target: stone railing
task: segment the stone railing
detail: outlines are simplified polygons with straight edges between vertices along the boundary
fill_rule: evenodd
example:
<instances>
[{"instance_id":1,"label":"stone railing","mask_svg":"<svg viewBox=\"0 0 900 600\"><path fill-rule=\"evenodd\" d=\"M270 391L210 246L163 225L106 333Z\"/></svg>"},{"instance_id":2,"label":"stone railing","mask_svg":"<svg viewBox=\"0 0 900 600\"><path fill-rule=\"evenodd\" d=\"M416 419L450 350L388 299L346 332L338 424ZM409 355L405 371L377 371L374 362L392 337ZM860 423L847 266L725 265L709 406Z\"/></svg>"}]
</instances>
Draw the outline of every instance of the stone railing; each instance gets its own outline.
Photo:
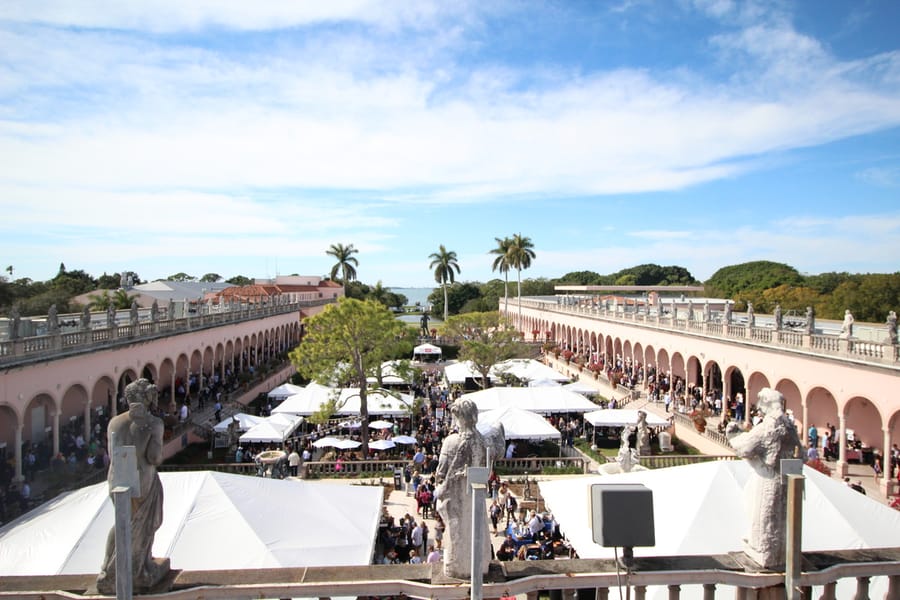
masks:
<instances>
[{"instance_id":1,"label":"stone railing","mask_svg":"<svg viewBox=\"0 0 900 600\"><path fill-rule=\"evenodd\" d=\"M334 299L319 299L287 303L255 304L248 306L236 306L231 310L203 312L185 317L153 321L142 321L137 324L116 324L111 327L98 327L71 331L61 330L57 333L0 341L0 365L11 366L33 360L41 360L85 352L167 336L190 332L208 328L249 321L292 312L297 312L303 308L333 303Z\"/></svg>"},{"instance_id":2,"label":"stone railing","mask_svg":"<svg viewBox=\"0 0 900 600\"><path fill-rule=\"evenodd\" d=\"M410 463L405 459L390 460L342 461L340 471L337 470L337 463L333 461L309 461L303 464L303 470L304 476L309 478L328 477L351 477L366 478L391 476L395 468L401 468ZM582 473L586 473L589 461L581 456L560 456L558 457L529 457L509 459L497 459L494 463L497 473L510 474L540 474L546 470L550 471L576 469Z\"/></svg>"},{"instance_id":3,"label":"stone railing","mask_svg":"<svg viewBox=\"0 0 900 600\"><path fill-rule=\"evenodd\" d=\"M785 573L755 570L741 552L721 555L698 556L636 557L632 569L625 574L613 559L586 559L492 562L489 575L483 578L481 590L483 598L518 596L536 600L540 596L601 600L618 597L623 584L634 590L636 599L643 599L654 586L665 588L669 600L680 600L685 587L685 597L713 598L717 596L742 599L759 598L785 598ZM168 600L263 598L407 597L440 600L466 600L471 597L470 582L444 577L441 564L385 565L212 570L172 572L171 589L163 595ZM871 578L886 577L884 598L891 600L900 597L900 548L807 553L801 556L800 564L805 568L795 580L802 599L835 600L837 583L845 579L852 590L843 590L841 598L870 598ZM84 596L95 585L96 573L68 575L4 577L0 597L21 600L71 599Z\"/></svg>"},{"instance_id":4,"label":"stone railing","mask_svg":"<svg viewBox=\"0 0 900 600\"><path fill-rule=\"evenodd\" d=\"M730 448L730 447L724 434L711 427L707 427L703 433L697 431L692 419L688 414L676 411L672 413L674 416L675 422L685 427L689 427L699 435L701 435L713 441L726 448Z\"/></svg>"},{"instance_id":5,"label":"stone railing","mask_svg":"<svg viewBox=\"0 0 900 600\"><path fill-rule=\"evenodd\" d=\"M546 312L575 315L604 321L642 325L689 335L698 335L714 338L817 355L856 361L867 364L884 365L900 368L900 345L845 338L834 334L816 333L811 334L791 329L776 330L769 323L753 326L735 321L729 324L716 319L709 321L679 318L674 318L669 314L660 315L656 313L639 312L608 309L601 305L594 305L589 302L571 302L532 298L522 298L522 307ZM516 313L511 310L510 317L515 317Z\"/></svg>"},{"instance_id":6,"label":"stone railing","mask_svg":"<svg viewBox=\"0 0 900 600\"><path fill-rule=\"evenodd\" d=\"M641 465L651 469L663 468L714 461L729 460L735 460L737 456L731 455L670 455L660 454L662 455L640 456L640 463Z\"/></svg>"}]
</instances>

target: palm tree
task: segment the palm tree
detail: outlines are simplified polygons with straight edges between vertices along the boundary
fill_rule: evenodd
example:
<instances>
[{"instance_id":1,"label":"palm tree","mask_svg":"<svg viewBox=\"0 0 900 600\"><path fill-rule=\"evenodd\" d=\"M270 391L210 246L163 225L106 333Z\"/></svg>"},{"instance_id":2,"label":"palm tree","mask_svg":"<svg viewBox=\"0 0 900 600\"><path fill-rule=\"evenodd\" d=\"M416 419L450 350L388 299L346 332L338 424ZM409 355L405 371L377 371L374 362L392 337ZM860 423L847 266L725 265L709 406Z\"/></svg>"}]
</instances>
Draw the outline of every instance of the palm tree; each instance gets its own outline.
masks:
<instances>
[{"instance_id":1,"label":"palm tree","mask_svg":"<svg viewBox=\"0 0 900 600\"><path fill-rule=\"evenodd\" d=\"M347 294L347 282L356 279L356 267L358 267L358 260L351 255L359 252L351 243L345 247L342 243L337 244L332 244L325 254L335 257L338 262L332 267L331 274L332 281L337 278L338 270L342 275L341 279L345 298Z\"/></svg>"},{"instance_id":2,"label":"palm tree","mask_svg":"<svg viewBox=\"0 0 900 600\"><path fill-rule=\"evenodd\" d=\"M457 256L455 252L451 251L447 251L444 245L439 245L439 251L430 255L431 262L428 268L434 268L435 281L441 284L443 289L444 301L444 322L448 317L448 296L446 282L454 283L454 271L459 274L460 270L457 260Z\"/></svg>"},{"instance_id":3,"label":"palm tree","mask_svg":"<svg viewBox=\"0 0 900 600\"><path fill-rule=\"evenodd\" d=\"M516 269L517 273L518 316L519 326L521 326L522 319L521 312L521 271L530 267L532 261L536 256L533 250L534 245L529 237L524 237L520 234L516 234L509 240L508 257L509 266Z\"/></svg>"},{"instance_id":4,"label":"palm tree","mask_svg":"<svg viewBox=\"0 0 900 600\"><path fill-rule=\"evenodd\" d=\"M501 239L496 237L497 247L490 251L491 254L497 255L492 265L492 271L500 271L504 276L504 314L508 313L508 272L510 267L509 252L511 241L509 237Z\"/></svg>"}]
</instances>

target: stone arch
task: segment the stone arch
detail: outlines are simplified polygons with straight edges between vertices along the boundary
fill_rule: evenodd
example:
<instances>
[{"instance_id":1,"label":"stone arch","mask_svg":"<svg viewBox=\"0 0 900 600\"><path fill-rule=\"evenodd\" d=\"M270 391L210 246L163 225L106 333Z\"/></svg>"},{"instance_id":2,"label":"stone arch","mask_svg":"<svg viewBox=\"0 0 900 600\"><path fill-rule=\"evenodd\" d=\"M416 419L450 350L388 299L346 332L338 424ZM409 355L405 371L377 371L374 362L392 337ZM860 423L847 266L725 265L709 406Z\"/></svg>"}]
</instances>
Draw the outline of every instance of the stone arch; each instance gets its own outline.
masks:
<instances>
[{"instance_id":1,"label":"stone arch","mask_svg":"<svg viewBox=\"0 0 900 600\"><path fill-rule=\"evenodd\" d=\"M48 426L52 428L52 417L58 410L55 399L49 393L41 392L32 397L25 408L23 436L23 442L30 442L34 445L47 440L49 436Z\"/></svg>"},{"instance_id":2,"label":"stone arch","mask_svg":"<svg viewBox=\"0 0 900 600\"><path fill-rule=\"evenodd\" d=\"M158 385L160 384L158 377L158 371L156 366L152 363L146 363L141 370L141 377L146 379Z\"/></svg>"},{"instance_id":3,"label":"stone arch","mask_svg":"<svg viewBox=\"0 0 900 600\"><path fill-rule=\"evenodd\" d=\"M840 420L839 417L837 400L829 390L820 386L815 386L806 395L806 419L804 422L804 428L807 429L814 425L818 428L830 425L838 426Z\"/></svg>"},{"instance_id":4,"label":"stone arch","mask_svg":"<svg viewBox=\"0 0 900 600\"><path fill-rule=\"evenodd\" d=\"M747 383L747 392L745 395L745 400L747 403L748 407L755 407L756 403L756 398L759 392L764 388L771 387L768 377L762 373L757 371L752 373ZM749 410L747 414L749 415Z\"/></svg>"},{"instance_id":5,"label":"stone arch","mask_svg":"<svg viewBox=\"0 0 900 600\"><path fill-rule=\"evenodd\" d=\"M703 372L704 390L708 393L712 392L715 397L719 397L723 395L724 383L722 372L718 364L715 360L709 359L703 367Z\"/></svg>"},{"instance_id":6,"label":"stone arch","mask_svg":"<svg viewBox=\"0 0 900 600\"><path fill-rule=\"evenodd\" d=\"M70 386L65 392L62 397L60 409L60 419L61 423L76 420L83 417L89 404L89 396L87 390L80 384L77 383Z\"/></svg>"},{"instance_id":7,"label":"stone arch","mask_svg":"<svg viewBox=\"0 0 900 600\"><path fill-rule=\"evenodd\" d=\"M774 389L778 391L784 396L785 402L785 410L788 411L793 415L799 431L803 431L806 425L806 420L804 417L804 407L803 396L798 386L793 380L787 379L783 379L776 383ZM801 440L804 438L801 433Z\"/></svg>"},{"instance_id":8,"label":"stone arch","mask_svg":"<svg viewBox=\"0 0 900 600\"><path fill-rule=\"evenodd\" d=\"M701 386L705 385L703 370L700 361L697 357L692 355L687 360L685 367L685 379L687 385Z\"/></svg>"},{"instance_id":9,"label":"stone arch","mask_svg":"<svg viewBox=\"0 0 900 600\"><path fill-rule=\"evenodd\" d=\"M684 358L680 352L676 352L672 354L671 363L671 373L673 378L680 378L686 380L686 366Z\"/></svg>"},{"instance_id":10,"label":"stone arch","mask_svg":"<svg viewBox=\"0 0 900 600\"><path fill-rule=\"evenodd\" d=\"M0 404L0 425L3 429L0 433L2 440L15 440L17 432L21 422L21 417L16 410L14 406L7 404ZM0 458L4 463L16 457L16 448L7 445L6 441L0 441ZM8 484L8 481L0 481L0 484Z\"/></svg>"},{"instance_id":11,"label":"stone arch","mask_svg":"<svg viewBox=\"0 0 900 600\"><path fill-rule=\"evenodd\" d=\"M125 368L122 372L118 379L117 386L118 397L124 397L124 391L128 384L132 383L138 379L137 373L132 368Z\"/></svg>"},{"instance_id":12,"label":"stone arch","mask_svg":"<svg viewBox=\"0 0 900 600\"><path fill-rule=\"evenodd\" d=\"M870 399L860 396L853 396L842 406L847 430L853 430L853 437L865 446L872 447L881 447L883 438L882 425L885 421L882 417L876 405ZM850 444L850 435L847 440Z\"/></svg>"},{"instance_id":13,"label":"stone arch","mask_svg":"<svg viewBox=\"0 0 900 600\"><path fill-rule=\"evenodd\" d=\"M91 391L91 406L103 406L106 413L110 416L117 414L117 408L116 386L114 381L108 376L105 375L98 378Z\"/></svg>"}]
</instances>

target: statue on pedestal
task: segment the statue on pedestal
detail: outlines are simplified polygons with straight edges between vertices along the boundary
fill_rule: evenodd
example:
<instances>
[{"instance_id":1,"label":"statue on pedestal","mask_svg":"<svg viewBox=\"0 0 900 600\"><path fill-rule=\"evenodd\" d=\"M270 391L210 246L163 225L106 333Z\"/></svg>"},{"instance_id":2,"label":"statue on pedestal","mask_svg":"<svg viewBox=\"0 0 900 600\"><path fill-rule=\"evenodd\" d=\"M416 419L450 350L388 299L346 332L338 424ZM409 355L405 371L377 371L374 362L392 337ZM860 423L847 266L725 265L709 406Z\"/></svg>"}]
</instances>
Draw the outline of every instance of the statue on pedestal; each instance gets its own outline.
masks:
<instances>
[{"instance_id":1,"label":"statue on pedestal","mask_svg":"<svg viewBox=\"0 0 900 600\"><path fill-rule=\"evenodd\" d=\"M780 304L776 304L774 309L774 313L775 329L779 331L783 330L783 321L782 310Z\"/></svg>"},{"instance_id":2,"label":"statue on pedestal","mask_svg":"<svg viewBox=\"0 0 900 600\"><path fill-rule=\"evenodd\" d=\"M175 317L174 312L175 314L175 303L173 299L170 299L167 306L167 312L166 316L167 320L173 320Z\"/></svg>"},{"instance_id":3,"label":"statue on pedestal","mask_svg":"<svg viewBox=\"0 0 900 600\"><path fill-rule=\"evenodd\" d=\"M749 301L747 304L747 321L748 327L755 327L755 314L752 302L751 304Z\"/></svg>"},{"instance_id":4,"label":"statue on pedestal","mask_svg":"<svg viewBox=\"0 0 900 600\"><path fill-rule=\"evenodd\" d=\"M19 335L20 322L21 318L17 306L15 306L10 310L9 323L9 339L12 340L18 339Z\"/></svg>"},{"instance_id":5,"label":"statue on pedestal","mask_svg":"<svg viewBox=\"0 0 900 600\"><path fill-rule=\"evenodd\" d=\"M886 325L888 333L888 340L890 344L896 345L898 342L897 316L895 311L890 311L887 318Z\"/></svg>"},{"instance_id":6,"label":"statue on pedestal","mask_svg":"<svg viewBox=\"0 0 900 600\"><path fill-rule=\"evenodd\" d=\"M130 322L132 326L137 326L139 323L139 311L138 306L136 300L132 300L132 303L130 309Z\"/></svg>"},{"instance_id":7,"label":"statue on pedestal","mask_svg":"<svg viewBox=\"0 0 900 600\"><path fill-rule=\"evenodd\" d=\"M638 420L636 425L637 437L637 448L639 456L650 456L652 453L650 442L650 433L646 418L647 418L647 413L642 410L638 410Z\"/></svg>"},{"instance_id":8,"label":"statue on pedestal","mask_svg":"<svg viewBox=\"0 0 900 600\"><path fill-rule=\"evenodd\" d=\"M459 431L448 436L443 443L435 476L437 486L435 491L438 511L445 523L450 542L444 556L444 573L451 577L464 579L470 577L472 542L472 505L471 492L467 483L467 467L492 467L493 457L503 456L505 442L502 428L493 430L486 438L475 427L478 416L477 406L470 400L457 399L450 410ZM481 545L483 570L487 572L490 559L490 542L486 525ZM485 522L487 518L487 508L482 506Z\"/></svg>"},{"instance_id":9,"label":"statue on pedestal","mask_svg":"<svg viewBox=\"0 0 900 600\"><path fill-rule=\"evenodd\" d=\"M806 311L806 326L807 334L812 335L815 333L815 314L814 310L811 306L807 306Z\"/></svg>"},{"instance_id":10,"label":"statue on pedestal","mask_svg":"<svg viewBox=\"0 0 900 600\"><path fill-rule=\"evenodd\" d=\"M116 307L111 301L107 308L107 327L112 328L116 326Z\"/></svg>"},{"instance_id":11,"label":"statue on pedestal","mask_svg":"<svg viewBox=\"0 0 900 600\"><path fill-rule=\"evenodd\" d=\"M850 310L848 308L845 312L844 318L842 324L841 333L841 337L848 338L852 337L853 334L854 318Z\"/></svg>"},{"instance_id":12,"label":"statue on pedestal","mask_svg":"<svg viewBox=\"0 0 900 600\"><path fill-rule=\"evenodd\" d=\"M48 334L55 334L59 333L60 328L57 309L56 304L52 304L48 311L47 323L48 327Z\"/></svg>"},{"instance_id":13,"label":"statue on pedestal","mask_svg":"<svg viewBox=\"0 0 900 600\"><path fill-rule=\"evenodd\" d=\"M157 387L146 379L141 378L125 387L125 397L129 407L128 411L113 417L108 426L108 441L110 455L120 446L135 446L138 477L140 484L139 494L131 500L131 546L133 586L136 591L147 591L158 583L169 572L169 559L153 559L151 552L156 531L163 522L163 489L156 467L163 462L163 421L151 412L157 407L158 395ZM109 532L101 573L97 580L98 591L104 594L115 594L116 561L115 526ZM112 462L108 474L110 485L116 478Z\"/></svg>"},{"instance_id":14,"label":"statue on pedestal","mask_svg":"<svg viewBox=\"0 0 900 600\"><path fill-rule=\"evenodd\" d=\"M89 306L85 306L82 312L80 320L80 328L83 330L87 330L91 328L91 314Z\"/></svg>"},{"instance_id":15,"label":"statue on pedestal","mask_svg":"<svg viewBox=\"0 0 900 600\"><path fill-rule=\"evenodd\" d=\"M757 407L764 416L762 421L748 432L741 432L740 424L733 421L726 427L726 437L738 456L747 460L755 474L747 484L745 493L751 516L750 534L745 539L745 553L762 567L783 571L785 563L785 543L787 500L787 485L780 471L780 460L803 457L801 441L793 420L784 410L784 398L780 392L764 387L757 396Z\"/></svg>"},{"instance_id":16,"label":"statue on pedestal","mask_svg":"<svg viewBox=\"0 0 900 600\"><path fill-rule=\"evenodd\" d=\"M726 299L724 309L724 320L725 324L730 325L732 322L732 303Z\"/></svg>"}]
</instances>

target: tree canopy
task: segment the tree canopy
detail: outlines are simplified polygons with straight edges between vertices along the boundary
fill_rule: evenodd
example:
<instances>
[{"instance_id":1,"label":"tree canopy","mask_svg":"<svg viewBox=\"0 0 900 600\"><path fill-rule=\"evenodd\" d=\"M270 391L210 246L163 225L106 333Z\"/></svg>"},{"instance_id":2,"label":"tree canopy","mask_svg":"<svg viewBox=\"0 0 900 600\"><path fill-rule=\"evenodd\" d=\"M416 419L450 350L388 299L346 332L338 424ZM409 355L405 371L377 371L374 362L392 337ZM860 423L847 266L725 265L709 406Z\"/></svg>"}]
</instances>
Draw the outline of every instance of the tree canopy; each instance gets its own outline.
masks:
<instances>
[{"instance_id":1,"label":"tree canopy","mask_svg":"<svg viewBox=\"0 0 900 600\"><path fill-rule=\"evenodd\" d=\"M795 268L785 264L768 261L755 261L724 267L715 272L705 283L706 293L711 296L730 298L743 291L757 291L784 285L799 285L803 284L803 278Z\"/></svg>"},{"instance_id":2,"label":"tree canopy","mask_svg":"<svg viewBox=\"0 0 900 600\"><path fill-rule=\"evenodd\" d=\"M303 377L324 384L336 382L359 388L361 431L364 455L368 450L368 427L369 417L367 399L369 388L368 377L378 377L383 362L393 358L402 351L408 357L413 350L407 329L384 305L371 300L362 301L351 298L340 298L337 303L326 306L323 311L304 320L305 333L301 342L290 354L291 361Z\"/></svg>"},{"instance_id":3,"label":"tree canopy","mask_svg":"<svg viewBox=\"0 0 900 600\"><path fill-rule=\"evenodd\" d=\"M459 359L471 361L474 369L481 375L483 388L487 388L489 371L497 363L521 355L524 347L517 332L502 321L498 312L474 312L450 317L442 328L446 332L461 339Z\"/></svg>"}]
</instances>

